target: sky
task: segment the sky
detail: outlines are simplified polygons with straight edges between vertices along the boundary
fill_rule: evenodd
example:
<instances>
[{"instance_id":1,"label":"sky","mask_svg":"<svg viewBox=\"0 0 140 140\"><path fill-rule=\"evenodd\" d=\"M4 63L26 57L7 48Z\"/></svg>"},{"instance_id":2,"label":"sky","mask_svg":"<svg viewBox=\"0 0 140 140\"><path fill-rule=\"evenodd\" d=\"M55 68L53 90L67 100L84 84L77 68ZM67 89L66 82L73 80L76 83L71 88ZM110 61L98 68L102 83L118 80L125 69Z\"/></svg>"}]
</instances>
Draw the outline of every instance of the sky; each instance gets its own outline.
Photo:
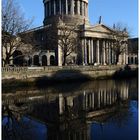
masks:
<instances>
[{"instance_id":1,"label":"sky","mask_svg":"<svg viewBox=\"0 0 140 140\"><path fill-rule=\"evenodd\" d=\"M115 24L120 23L125 26L129 28L130 33L131 37L137 37L138 35L138 0L89 0L89 15L90 23L93 25L97 23L99 19L100 16L102 16L102 20L103 24L108 25L106 26L112 27L114 23ZM43 26L44 12L43 0L17 0L23 12L27 18L34 18L33 24L33 28L34 27Z\"/></svg>"}]
</instances>

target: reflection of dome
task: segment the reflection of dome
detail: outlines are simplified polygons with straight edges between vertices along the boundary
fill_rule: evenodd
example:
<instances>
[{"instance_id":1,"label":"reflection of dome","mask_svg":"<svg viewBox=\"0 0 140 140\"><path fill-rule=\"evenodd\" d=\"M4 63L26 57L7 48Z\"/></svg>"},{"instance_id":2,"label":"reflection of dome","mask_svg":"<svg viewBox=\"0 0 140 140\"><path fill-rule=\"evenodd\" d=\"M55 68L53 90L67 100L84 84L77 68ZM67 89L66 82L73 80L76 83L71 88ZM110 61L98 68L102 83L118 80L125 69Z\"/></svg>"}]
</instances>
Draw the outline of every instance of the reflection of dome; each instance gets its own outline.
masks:
<instances>
[{"instance_id":1,"label":"reflection of dome","mask_svg":"<svg viewBox=\"0 0 140 140\"><path fill-rule=\"evenodd\" d=\"M79 23L88 22L88 0L44 0L44 8L45 14L44 21L44 25L50 24L58 22L59 18L61 17L65 23L77 23L75 24Z\"/></svg>"}]
</instances>

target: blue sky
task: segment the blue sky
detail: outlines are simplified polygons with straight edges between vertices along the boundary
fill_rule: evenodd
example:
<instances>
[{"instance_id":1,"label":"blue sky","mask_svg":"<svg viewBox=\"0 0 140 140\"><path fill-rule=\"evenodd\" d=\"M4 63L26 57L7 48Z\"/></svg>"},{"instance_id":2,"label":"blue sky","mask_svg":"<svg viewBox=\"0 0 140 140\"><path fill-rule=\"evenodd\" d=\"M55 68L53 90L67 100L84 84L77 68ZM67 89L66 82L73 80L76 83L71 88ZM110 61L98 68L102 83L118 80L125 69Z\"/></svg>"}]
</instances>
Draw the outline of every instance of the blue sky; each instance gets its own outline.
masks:
<instances>
[{"instance_id":1,"label":"blue sky","mask_svg":"<svg viewBox=\"0 0 140 140\"><path fill-rule=\"evenodd\" d=\"M89 15L90 23L92 24L96 24L99 18L99 16L102 16L103 23L108 26L112 27L114 23L121 23L129 28L131 36L133 37L137 37L138 35L138 0L89 0ZM29 18L34 17L34 23L33 21L34 27L35 27L43 25L44 12L43 1L44 0L17 0L19 3L21 7L23 12L24 12L26 17Z\"/></svg>"}]
</instances>

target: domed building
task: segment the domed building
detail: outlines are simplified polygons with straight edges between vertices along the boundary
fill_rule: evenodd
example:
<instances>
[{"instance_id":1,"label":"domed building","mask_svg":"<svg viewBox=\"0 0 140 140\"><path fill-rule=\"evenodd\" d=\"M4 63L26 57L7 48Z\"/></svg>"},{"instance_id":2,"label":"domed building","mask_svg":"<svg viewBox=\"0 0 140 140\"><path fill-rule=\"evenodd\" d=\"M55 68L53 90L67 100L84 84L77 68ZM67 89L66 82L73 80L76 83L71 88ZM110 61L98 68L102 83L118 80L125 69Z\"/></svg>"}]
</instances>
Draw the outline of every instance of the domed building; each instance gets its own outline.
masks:
<instances>
[{"instance_id":1,"label":"domed building","mask_svg":"<svg viewBox=\"0 0 140 140\"><path fill-rule=\"evenodd\" d=\"M126 50L116 55L116 49L113 48L114 44L114 40L116 39L116 35L114 38L115 28L116 27L112 28L108 27L102 23L102 18L100 17L98 24L94 25L90 24L88 16L88 0L43 0L44 6L44 15L43 26L24 32L23 34L33 34L37 44L32 44L39 48L38 51L34 52L30 55L29 63L27 64L32 65L44 66L55 65L62 66L63 64L67 65L71 64L86 65L102 65L123 64L128 64L127 47L127 43L122 44L124 49ZM66 49L62 47L70 47L66 43L65 37L67 37L67 42L73 42L75 43L71 43L71 47L76 45L75 49L71 48L67 48L67 53L68 55L64 57ZM124 42L127 42L128 36L125 32ZM71 31L72 35L72 38L68 38L68 33L69 35ZM77 38L78 42L74 42L75 38ZM63 41L63 46L62 44Z\"/></svg>"}]
</instances>

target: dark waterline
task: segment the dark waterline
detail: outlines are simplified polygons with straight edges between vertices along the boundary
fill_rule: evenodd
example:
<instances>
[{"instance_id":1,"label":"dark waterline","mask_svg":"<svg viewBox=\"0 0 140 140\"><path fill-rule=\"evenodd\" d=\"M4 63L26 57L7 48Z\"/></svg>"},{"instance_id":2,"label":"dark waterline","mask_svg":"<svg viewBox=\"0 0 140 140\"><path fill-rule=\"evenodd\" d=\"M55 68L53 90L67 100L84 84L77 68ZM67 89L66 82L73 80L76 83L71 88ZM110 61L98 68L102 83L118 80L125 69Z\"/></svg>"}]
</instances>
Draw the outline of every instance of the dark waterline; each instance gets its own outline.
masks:
<instances>
[{"instance_id":1,"label":"dark waterline","mask_svg":"<svg viewBox=\"0 0 140 140\"><path fill-rule=\"evenodd\" d=\"M138 140L138 92L137 79L130 80L121 80L117 81L111 80L105 80L83 83L64 84L60 86L50 87L43 89L32 89L16 91L16 92L3 94L3 122L2 120L3 128L3 140L29 140L71 140L125 140L123 139L132 140ZM12 113L8 114L7 107ZM7 118L6 116L10 114Z\"/></svg>"}]
</instances>

